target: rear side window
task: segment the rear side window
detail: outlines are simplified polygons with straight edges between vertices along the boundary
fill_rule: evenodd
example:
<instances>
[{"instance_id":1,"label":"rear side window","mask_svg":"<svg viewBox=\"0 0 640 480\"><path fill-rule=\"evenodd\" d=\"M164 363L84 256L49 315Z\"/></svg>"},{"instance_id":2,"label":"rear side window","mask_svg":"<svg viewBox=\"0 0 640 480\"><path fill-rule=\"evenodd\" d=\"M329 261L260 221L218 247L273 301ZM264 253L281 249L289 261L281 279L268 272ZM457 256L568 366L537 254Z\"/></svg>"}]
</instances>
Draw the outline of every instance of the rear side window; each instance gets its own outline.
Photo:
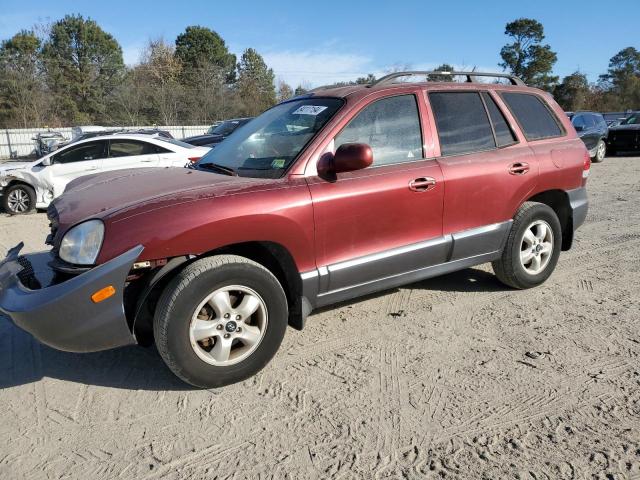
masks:
<instances>
[{"instance_id":1,"label":"rear side window","mask_svg":"<svg viewBox=\"0 0 640 480\"><path fill-rule=\"evenodd\" d=\"M121 157L143 155L156 153L155 146L146 142L130 140L110 140L110 157Z\"/></svg>"},{"instance_id":2,"label":"rear side window","mask_svg":"<svg viewBox=\"0 0 640 480\"><path fill-rule=\"evenodd\" d=\"M393 164L416 160L423 157L422 148L422 138L417 103L414 95L402 95L380 99L369 105L356 115L342 131L335 137L335 149L346 143L364 143L369 145L373 152L373 164L376 166Z\"/></svg>"},{"instance_id":3,"label":"rear side window","mask_svg":"<svg viewBox=\"0 0 640 480\"><path fill-rule=\"evenodd\" d=\"M496 148L492 129L485 108L478 92L435 92L428 95L434 115L440 141L441 155L445 156L476 152Z\"/></svg>"},{"instance_id":4,"label":"rear side window","mask_svg":"<svg viewBox=\"0 0 640 480\"><path fill-rule=\"evenodd\" d=\"M530 94L503 92L501 95L521 126L527 140L536 140L560 136L564 133L563 132L558 122L549 109L538 96Z\"/></svg>"},{"instance_id":5,"label":"rear side window","mask_svg":"<svg viewBox=\"0 0 640 480\"><path fill-rule=\"evenodd\" d=\"M495 131L496 146L501 147L516 143L516 139L503 114L489 93L483 91L481 94L485 102L492 123Z\"/></svg>"}]
</instances>

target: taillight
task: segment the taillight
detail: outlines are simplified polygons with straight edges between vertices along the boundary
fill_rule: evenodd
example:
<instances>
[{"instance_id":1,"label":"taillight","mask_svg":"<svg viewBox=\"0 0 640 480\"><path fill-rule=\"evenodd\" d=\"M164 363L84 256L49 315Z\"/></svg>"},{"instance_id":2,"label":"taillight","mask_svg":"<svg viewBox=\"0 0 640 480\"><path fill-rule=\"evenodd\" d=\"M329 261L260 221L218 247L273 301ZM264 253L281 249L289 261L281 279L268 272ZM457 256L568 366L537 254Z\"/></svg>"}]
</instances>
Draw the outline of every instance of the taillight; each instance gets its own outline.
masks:
<instances>
[{"instance_id":1,"label":"taillight","mask_svg":"<svg viewBox=\"0 0 640 480\"><path fill-rule=\"evenodd\" d=\"M202 157L189 157L188 160L193 163L197 162Z\"/></svg>"},{"instance_id":2,"label":"taillight","mask_svg":"<svg viewBox=\"0 0 640 480\"><path fill-rule=\"evenodd\" d=\"M583 181L583 185L585 184L587 179L589 176L591 165L591 159L589 153L585 149L584 155L583 174L582 172Z\"/></svg>"}]
</instances>

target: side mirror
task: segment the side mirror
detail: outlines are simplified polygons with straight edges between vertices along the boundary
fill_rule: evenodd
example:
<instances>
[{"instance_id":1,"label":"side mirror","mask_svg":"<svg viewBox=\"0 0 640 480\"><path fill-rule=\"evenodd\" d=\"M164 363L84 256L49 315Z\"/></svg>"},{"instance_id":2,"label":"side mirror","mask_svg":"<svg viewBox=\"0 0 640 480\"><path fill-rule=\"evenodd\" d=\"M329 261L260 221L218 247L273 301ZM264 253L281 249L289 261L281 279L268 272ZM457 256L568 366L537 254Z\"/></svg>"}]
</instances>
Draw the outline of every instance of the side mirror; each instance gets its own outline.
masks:
<instances>
[{"instance_id":1,"label":"side mirror","mask_svg":"<svg viewBox=\"0 0 640 480\"><path fill-rule=\"evenodd\" d=\"M47 157L49 158L45 158L42 162L43 167L44 166L49 166L53 164L52 159L51 157Z\"/></svg>"},{"instance_id":2,"label":"side mirror","mask_svg":"<svg viewBox=\"0 0 640 480\"><path fill-rule=\"evenodd\" d=\"M335 179L336 174L364 169L372 164L373 160L373 152L369 145L361 143L348 143L340 146L334 154L329 153L322 156L318 165L318 173L322 178Z\"/></svg>"},{"instance_id":3,"label":"side mirror","mask_svg":"<svg viewBox=\"0 0 640 480\"><path fill-rule=\"evenodd\" d=\"M578 125L574 126L574 127L577 132L581 132L585 130L585 127L582 125Z\"/></svg>"}]
</instances>

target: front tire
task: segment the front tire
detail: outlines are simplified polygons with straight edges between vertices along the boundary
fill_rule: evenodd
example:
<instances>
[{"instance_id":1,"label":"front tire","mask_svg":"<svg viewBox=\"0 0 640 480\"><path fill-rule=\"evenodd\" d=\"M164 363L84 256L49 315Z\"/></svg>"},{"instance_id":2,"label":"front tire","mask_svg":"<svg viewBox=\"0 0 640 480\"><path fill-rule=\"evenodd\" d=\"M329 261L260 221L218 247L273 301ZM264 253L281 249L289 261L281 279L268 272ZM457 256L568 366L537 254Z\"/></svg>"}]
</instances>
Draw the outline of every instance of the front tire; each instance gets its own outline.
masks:
<instances>
[{"instance_id":1,"label":"front tire","mask_svg":"<svg viewBox=\"0 0 640 480\"><path fill-rule=\"evenodd\" d=\"M596 151L595 155L593 159L593 162L598 163L602 162L605 158L606 154L607 151L605 142L601 139L598 143L596 147Z\"/></svg>"},{"instance_id":2,"label":"front tire","mask_svg":"<svg viewBox=\"0 0 640 480\"><path fill-rule=\"evenodd\" d=\"M562 244L562 233L560 223L554 210L545 204L534 202L526 202L521 206L516 215L506 242L501 258L492 263L493 270L500 281L506 285L518 289L525 289L534 287L546 281L554 270L558 260Z\"/></svg>"},{"instance_id":3,"label":"front tire","mask_svg":"<svg viewBox=\"0 0 640 480\"><path fill-rule=\"evenodd\" d=\"M287 299L282 287L274 275L261 265L246 258L233 255L221 255L201 259L187 266L166 287L158 303L154 319L154 333L158 350L164 361L174 374L187 383L202 388L220 387L241 381L254 375L264 367L276 353L283 339L288 321Z\"/></svg>"},{"instance_id":4,"label":"front tire","mask_svg":"<svg viewBox=\"0 0 640 480\"><path fill-rule=\"evenodd\" d=\"M36 195L35 191L31 186L23 184L15 184L6 188L3 193L2 200L2 205L6 213L17 215L25 214L35 209L36 199Z\"/></svg>"}]
</instances>

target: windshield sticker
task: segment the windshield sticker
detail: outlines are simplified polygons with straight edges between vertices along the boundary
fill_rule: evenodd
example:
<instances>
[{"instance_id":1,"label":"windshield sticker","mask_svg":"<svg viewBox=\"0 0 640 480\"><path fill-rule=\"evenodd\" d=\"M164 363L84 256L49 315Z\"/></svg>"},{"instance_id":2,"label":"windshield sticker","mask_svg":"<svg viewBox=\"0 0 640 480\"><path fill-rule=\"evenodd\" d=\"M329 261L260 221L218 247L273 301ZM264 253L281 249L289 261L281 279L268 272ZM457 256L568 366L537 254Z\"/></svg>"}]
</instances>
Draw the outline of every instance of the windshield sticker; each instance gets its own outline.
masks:
<instances>
[{"instance_id":1,"label":"windshield sticker","mask_svg":"<svg viewBox=\"0 0 640 480\"><path fill-rule=\"evenodd\" d=\"M315 116L319 114L328 108L327 106L320 106L306 105L302 105L291 114L298 115L310 115Z\"/></svg>"},{"instance_id":2,"label":"windshield sticker","mask_svg":"<svg viewBox=\"0 0 640 480\"><path fill-rule=\"evenodd\" d=\"M284 159L278 158L280 159L274 159L271 164L272 168L284 168L285 164L285 159Z\"/></svg>"}]
</instances>

